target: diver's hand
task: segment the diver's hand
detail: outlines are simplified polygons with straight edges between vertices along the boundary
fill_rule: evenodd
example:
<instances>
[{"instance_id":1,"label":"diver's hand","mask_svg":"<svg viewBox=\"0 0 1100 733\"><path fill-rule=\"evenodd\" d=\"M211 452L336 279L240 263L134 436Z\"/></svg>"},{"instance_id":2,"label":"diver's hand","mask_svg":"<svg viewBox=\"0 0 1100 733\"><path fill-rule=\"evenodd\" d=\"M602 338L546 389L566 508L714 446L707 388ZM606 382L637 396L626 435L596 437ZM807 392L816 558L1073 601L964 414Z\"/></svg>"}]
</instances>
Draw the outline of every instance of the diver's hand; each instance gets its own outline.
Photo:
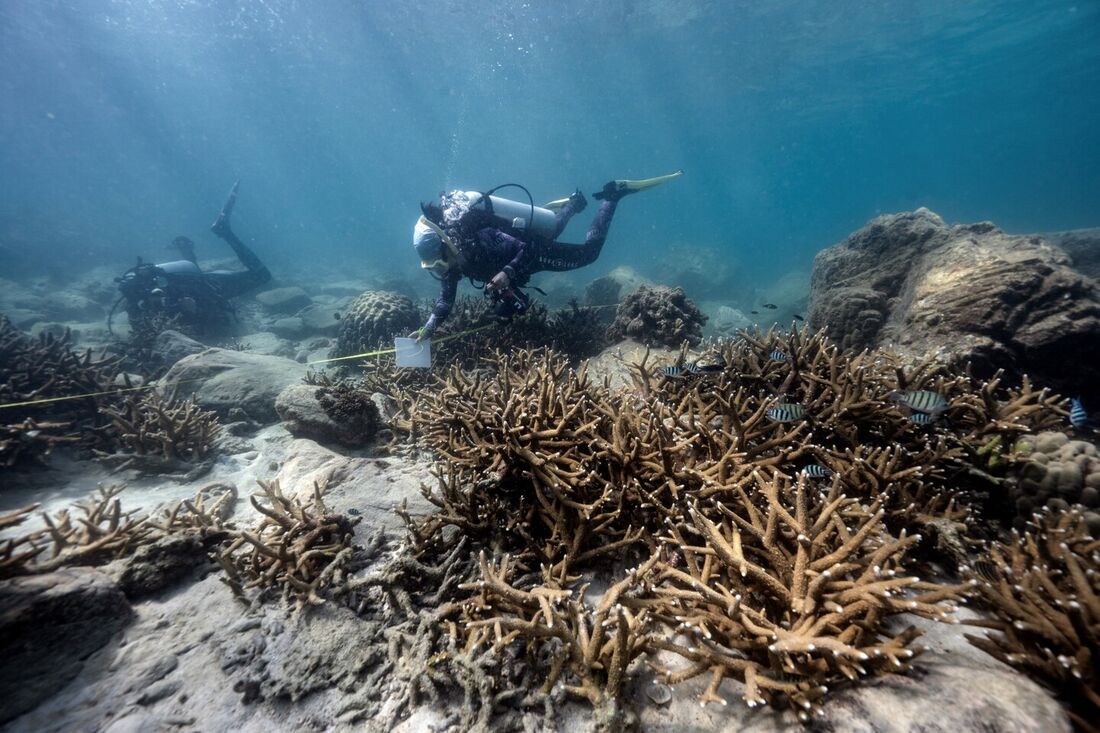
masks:
<instances>
[{"instance_id":1,"label":"diver's hand","mask_svg":"<svg viewBox=\"0 0 1100 733\"><path fill-rule=\"evenodd\" d=\"M510 285L510 279L507 273L501 271L490 280L486 285L486 290L490 291L490 292L498 290L507 290Z\"/></svg>"},{"instance_id":2,"label":"diver's hand","mask_svg":"<svg viewBox=\"0 0 1100 733\"><path fill-rule=\"evenodd\" d=\"M423 326L408 335L408 338L413 339L418 343L420 343L426 339L430 339L431 333L426 326Z\"/></svg>"}]
</instances>

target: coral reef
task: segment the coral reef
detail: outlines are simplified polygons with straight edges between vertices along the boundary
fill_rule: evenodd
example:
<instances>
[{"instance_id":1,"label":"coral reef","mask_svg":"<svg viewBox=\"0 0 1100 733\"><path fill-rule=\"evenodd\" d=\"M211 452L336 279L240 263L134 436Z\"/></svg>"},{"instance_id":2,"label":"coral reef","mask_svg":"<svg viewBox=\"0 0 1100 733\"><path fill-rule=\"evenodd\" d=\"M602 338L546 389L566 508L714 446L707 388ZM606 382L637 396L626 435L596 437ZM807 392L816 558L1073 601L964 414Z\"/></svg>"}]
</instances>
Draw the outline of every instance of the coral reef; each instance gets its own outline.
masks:
<instances>
[{"instance_id":1,"label":"coral reef","mask_svg":"<svg viewBox=\"0 0 1100 733\"><path fill-rule=\"evenodd\" d=\"M1007 235L988 222L950 226L928 209L878 217L840 243L816 254L811 283L809 323L830 329L846 348L858 349L886 345L912 360L936 355L973 364L976 373L985 377L1002 368L1015 379L1025 374L1054 389L1074 393L1081 389L1088 402L1100 402L1100 306L1100 293L1094 280L1073 270L1065 253L1038 237Z\"/></svg>"},{"instance_id":2,"label":"coral reef","mask_svg":"<svg viewBox=\"0 0 1100 733\"><path fill-rule=\"evenodd\" d=\"M971 643L1006 664L1017 668L1048 686L1065 701L1076 726L1085 731L1100 730L1100 552L1100 540L1091 535L1080 512L1072 511L1059 514L1045 512L1035 516L1034 523L1007 543L996 543L975 564L974 576L983 598L995 614L993 619L970 622L994 630L989 636L968 636Z\"/></svg>"},{"instance_id":3,"label":"coral reef","mask_svg":"<svg viewBox=\"0 0 1100 733\"><path fill-rule=\"evenodd\" d=\"M368 351L377 347L395 336L403 336L417 329L423 322L420 312L409 298L398 293L383 291L367 291L353 301L342 315L337 341L331 355L335 357L347 356Z\"/></svg>"},{"instance_id":4,"label":"coral reef","mask_svg":"<svg viewBox=\"0 0 1100 733\"><path fill-rule=\"evenodd\" d=\"M71 335L67 332L60 337L46 332L33 339L15 328L6 317L0 315L0 404L42 401L20 407L17 421L5 425L0 431L0 468L10 468L42 460L56 444L79 442L83 445L101 445L105 439L101 431L105 419L99 414L97 397L55 401L54 398L102 392L111 385L117 371L117 359L94 359L91 350L78 354L71 349Z\"/></svg>"},{"instance_id":5,"label":"coral reef","mask_svg":"<svg viewBox=\"0 0 1100 733\"><path fill-rule=\"evenodd\" d=\"M614 321L608 329L608 338L612 341L632 338L647 344L659 344L676 347L685 341L693 345L702 340L702 328L707 318L684 293L681 288L670 288L663 286L647 286L643 285L622 300L616 312Z\"/></svg>"},{"instance_id":6,"label":"coral reef","mask_svg":"<svg viewBox=\"0 0 1100 733\"><path fill-rule=\"evenodd\" d=\"M452 367L436 386L414 395L407 429L444 458L434 487L423 490L438 511L421 519L406 515L412 547L423 557L438 555L455 528L482 552L479 579L464 584L443 619L459 648L503 650L516 646L543 671L546 691L560 683L567 693L590 701L610 729L631 724L618 698L631 661L642 656L672 684L706 672L712 677L702 701L718 701L724 678L742 682L746 703L788 707L803 715L818 708L829 686L865 675L904 671L916 652L917 630L895 628L890 617L909 612L941 620L962 596L964 586L927 583L911 575L927 552L962 563L975 540L969 520L977 491L991 488L989 478L964 472L964 458L995 436L1008 441L1061 420L1059 398L1026 385L1014 391L929 363L907 371L891 354L840 352L822 334L756 334L723 346L709 357L717 368L687 378L669 377L644 360L637 365L634 390L611 391L549 351L497 352L479 371ZM942 426L920 426L889 395L915 389L936 390L947 399ZM768 416L777 404L802 405L806 418L783 424ZM602 600L589 602L583 589L598 578L606 590ZM810 464L830 469L826 487L801 469ZM688 662L675 668L661 659L668 653ZM633 562L633 568L615 577L614 568ZM411 394L389 392L397 403Z\"/></svg>"},{"instance_id":7,"label":"coral reef","mask_svg":"<svg viewBox=\"0 0 1100 733\"><path fill-rule=\"evenodd\" d=\"M120 484L99 488L97 493L53 515L41 513L45 527L26 534L8 537L0 542L0 579L22 575L47 573L66 566L99 565L133 554L140 548L166 537L187 534L215 537L224 529L224 508L235 500L235 488L224 485L214 485L191 500L184 500L165 510L161 516L152 518L132 510L123 511L119 494L126 488ZM0 530L18 526L30 517L39 505L31 505L0 516ZM212 500L210 493L220 492L218 498Z\"/></svg>"},{"instance_id":8,"label":"coral reef","mask_svg":"<svg viewBox=\"0 0 1100 733\"><path fill-rule=\"evenodd\" d=\"M224 580L240 599L247 599L246 591L255 588L278 588L286 599L294 597L298 611L308 604L322 604L330 589L343 589L353 554L351 541L354 527L360 519L327 512L322 498L323 488L315 483L312 501L306 505L284 496L277 481L261 482L262 498L269 502L266 506L254 495L251 499L252 506L265 517L254 530L236 532L229 543L218 555L217 560L225 572Z\"/></svg>"},{"instance_id":9,"label":"coral reef","mask_svg":"<svg viewBox=\"0 0 1100 733\"><path fill-rule=\"evenodd\" d=\"M119 469L136 468L146 472L168 472L185 468L193 470L196 463L208 465L221 427L215 414L197 407L193 399L179 400L150 391L142 395L132 395L117 407L107 407L103 410L110 417L119 442L125 452L105 453L99 451L99 459L110 463Z\"/></svg>"},{"instance_id":10,"label":"coral reef","mask_svg":"<svg viewBox=\"0 0 1100 733\"><path fill-rule=\"evenodd\" d=\"M1015 484L1016 527L1021 530L1035 511L1045 508L1063 512L1072 504L1080 504L1087 508L1083 516L1093 536L1100 537L1100 452L1095 444L1082 440L1075 440L1060 432L1045 432L1037 435L1022 437L1013 448L1012 456L1013 462L1012 473L1018 477Z\"/></svg>"}]
</instances>

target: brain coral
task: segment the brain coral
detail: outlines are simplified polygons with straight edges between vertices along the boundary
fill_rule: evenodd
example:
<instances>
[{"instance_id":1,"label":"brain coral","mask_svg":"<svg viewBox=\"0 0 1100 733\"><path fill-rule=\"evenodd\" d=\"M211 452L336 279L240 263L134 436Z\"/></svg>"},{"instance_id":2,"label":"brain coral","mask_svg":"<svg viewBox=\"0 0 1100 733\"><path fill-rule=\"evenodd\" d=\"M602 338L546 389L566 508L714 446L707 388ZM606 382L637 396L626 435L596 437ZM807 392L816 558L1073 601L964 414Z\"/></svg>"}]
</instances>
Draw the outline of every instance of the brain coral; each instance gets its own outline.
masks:
<instances>
[{"instance_id":1,"label":"brain coral","mask_svg":"<svg viewBox=\"0 0 1100 733\"><path fill-rule=\"evenodd\" d=\"M421 326L421 315L412 300L402 294L386 291L367 291L356 298L348 307L341 321L336 345L332 353L332 357L347 356L370 350L397 335L405 335Z\"/></svg>"}]
</instances>

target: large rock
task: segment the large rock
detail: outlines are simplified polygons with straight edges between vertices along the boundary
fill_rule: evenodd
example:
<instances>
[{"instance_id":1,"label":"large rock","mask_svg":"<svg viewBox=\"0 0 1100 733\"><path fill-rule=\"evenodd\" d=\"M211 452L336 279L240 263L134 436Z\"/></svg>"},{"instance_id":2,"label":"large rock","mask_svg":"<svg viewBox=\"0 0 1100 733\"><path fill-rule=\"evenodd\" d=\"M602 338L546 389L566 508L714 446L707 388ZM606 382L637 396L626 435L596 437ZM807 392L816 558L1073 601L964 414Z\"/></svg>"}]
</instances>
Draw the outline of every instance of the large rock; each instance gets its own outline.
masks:
<instances>
[{"instance_id":1,"label":"large rock","mask_svg":"<svg viewBox=\"0 0 1100 733\"><path fill-rule=\"evenodd\" d=\"M167 365L173 364L187 356L199 353L207 349L207 346L177 331L171 330L166 330L157 335L152 349L153 355Z\"/></svg>"},{"instance_id":2,"label":"large rock","mask_svg":"<svg viewBox=\"0 0 1100 733\"><path fill-rule=\"evenodd\" d=\"M1039 235L1050 243L1063 249L1069 256L1073 266L1077 271L1095 279L1100 277L1100 227L1050 233Z\"/></svg>"},{"instance_id":3,"label":"large rock","mask_svg":"<svg viewBox=\"0 0 1100 733\"><path fill-rule=\"evenodd\" d=\"M979 374L987 374L1001 367L1016 375L1027 373L1053 388L1073 393L1091 390L1100 397L1100 299L1095 282L1070 268L1067 256L1038 237L1006 235L990 223L950 226L934 213L922 208L914 212L883 216L816 256L812 275L810 321L814 327L824 327L847 348L890 346L911 359L933 356L970 360Z\"/></svg>"},{"instance_id":4,"label":"large rock","mask_svg":"<svg viewBox=\"0 0 1100 733\"><path fill-rule=\"evenodd\" d=\"M0 725L32 709L62 688L78 674L88 656L102 647L131 619L132 611L122 591L101 572L89 568L66 568L53 573L12 579L0 585Z\"/></svg>"},{"instance_id":5,"label":"large rock","mask_svg":"<svg viewBox=\"0 0 1100 733\"><path fill-rule=\"evenodd\" d=\"M587 376L596 383L602 383L606 378L613 390L632 388L634 384L633 374L637 373L637 366L645 357L647 370L655 375L659 367L673 364L679 356L680 348L660 347L649 347L635 340L629 339L608 347L599 354L587 360Z\"/></svg>"},{"instance_id":6,"label":"large rock","mask_svg":"<svg viewBox=\"0 0 1100 733\"><path fill-rule=\"evenodd\" d=\"M380 424L378 409L362 392L295 383L283 390L276 399L275 406L276 411L290 432L297 437L311 438L323 443L336 443L352 447L367 445L374 437ZM341 409L348 402L358 396L363 398L353 404L354 409ZM342 392L347 392L345 399L341 399Z\"/></svg>"},{"instance_id":7,"label":"large rock","mask_svg":"<svg viewBox=\"0 0 1100 733\"><path fill-rule=\"evenodd\" d=\"M276 396L287 386L301 381L307 371L307 367L292 360L274 356L212 348L185 358L175 363L160 382L165 391L176 390L179 397L192 396L200 406L216 412L226 418L231 408L241 408L255 421L266 424L278 420L275 405Z\"/></svg>"},{"instance_id":8,"label":"large rock","mask_svg":"<svg viewBox=\"0 0 1100 733\"><path fill-rule=\"evenodd\" d=\"M312 301L308 294L301 287L291 286L264 291L256 295L255 299L268 310L275 313L281 313L292 314L303 308L310 305Z\"/></svg>"}]
</instances>

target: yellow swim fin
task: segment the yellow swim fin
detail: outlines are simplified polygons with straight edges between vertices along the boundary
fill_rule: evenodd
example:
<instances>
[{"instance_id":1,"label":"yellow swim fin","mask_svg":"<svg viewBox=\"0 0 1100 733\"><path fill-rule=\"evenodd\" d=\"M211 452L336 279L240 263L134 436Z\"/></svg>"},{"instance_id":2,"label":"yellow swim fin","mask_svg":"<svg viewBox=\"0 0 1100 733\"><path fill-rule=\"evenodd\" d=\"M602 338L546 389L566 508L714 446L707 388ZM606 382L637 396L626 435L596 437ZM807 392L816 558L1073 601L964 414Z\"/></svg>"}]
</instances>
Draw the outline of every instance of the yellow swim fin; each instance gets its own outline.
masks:
<instances>
[{"instance_id":1,"label":"yellow swim fin","mask_svg":"<svg viewBox=\"0 0 1100 733\"><path fill-rule=\"evenodd\" d=\"M570 197L568 196L563 198L555 200L546 203L541 207L553 211L557 211L570 201Z\"/></svg>"},{"instance_id":2,"label":"yellow swim fin","mask_svg":"<svg viewBox=\"0 0 1100 733\"><path fill-rule=\"evenodd\" d=\"M668 174L651 178L634 180L620 179L608 182L601 191L592 195L598 200L616 199L628 194L649 189L667 182L683 175L683 169Z\"/></svg>"}]
</instances>

